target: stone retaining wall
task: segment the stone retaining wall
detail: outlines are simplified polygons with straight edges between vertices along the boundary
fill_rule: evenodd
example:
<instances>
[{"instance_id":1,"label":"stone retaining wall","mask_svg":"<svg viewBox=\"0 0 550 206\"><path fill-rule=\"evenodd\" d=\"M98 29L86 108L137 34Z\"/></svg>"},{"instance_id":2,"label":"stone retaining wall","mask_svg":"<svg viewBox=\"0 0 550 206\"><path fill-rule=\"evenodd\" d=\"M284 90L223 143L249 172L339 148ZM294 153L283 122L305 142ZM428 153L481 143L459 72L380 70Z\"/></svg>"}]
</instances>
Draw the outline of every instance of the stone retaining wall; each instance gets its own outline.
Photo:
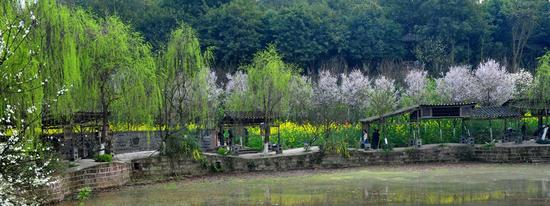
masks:
<instances>
[{"instance_id":1,"label":"stone retaining wall","mask_svg":"<svg viewBox=\"0 0 550 206\"><path fill-rule=\"evenodd\" d=\"M233 156L223 156L216 154L205 154L204 161L197 161L184 158L172 159L166 157L156 156L133 160L128 163L107 163L84 169L66 173L53 187L51 195L53 200L61 200L70 194L85 186L89 186L96 189L121 186L127 184L142 184L152 182L168 180L180 177L193 177L210 175L218 173L233 173L294 170L305 169L358 167L376 165L396 165L426 163L486 162L491 163L527 163L550 162L550 145L488 147L453 144L447 145L427 145L420 149L402 148L391 151L367 151L350 149L350 157L334 154L324 154L320 152L312 152L289 155L258 157L253 158Z\"/></svg>"},{"instance_id":2,"label":"stone retaining wall","mask_svg":"<svg viewBox=\"0 0 550 206\"><path fill-rule=\"evenodd\" d=\"M499 147L489 148L477 147L473 155L475 161L481 162L498 163L550 163L550 146L544 145L536 145L532 146L521 146Z\"/></svg>"},{"instance_id":3,"label":"stone retaining wall","mask_svg":"<svg viewBox=\"0 0 550 206\"><path fill-rule=\"evenodd\" d=\"M77 170L70 170L59 176L55 177L54 181L45 192L47 194L49 202L61 201L77 193L80 188L89 187L95 190L122 186L126 184L130 181L130 169L129 164L120 162L112 162L110 163L103 163L90 167Z\"/></svg>"}]
</instances>

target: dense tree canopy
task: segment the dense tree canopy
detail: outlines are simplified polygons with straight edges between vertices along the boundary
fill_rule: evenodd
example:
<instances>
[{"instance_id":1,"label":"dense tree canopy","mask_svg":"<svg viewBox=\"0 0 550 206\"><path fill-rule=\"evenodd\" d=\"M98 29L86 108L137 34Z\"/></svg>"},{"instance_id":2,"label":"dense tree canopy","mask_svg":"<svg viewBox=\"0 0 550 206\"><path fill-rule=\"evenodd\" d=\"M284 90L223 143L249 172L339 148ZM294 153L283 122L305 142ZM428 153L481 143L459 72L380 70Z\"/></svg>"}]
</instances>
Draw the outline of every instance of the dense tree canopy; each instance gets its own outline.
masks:
<instances>
[{"instance_id":1,"label":"dense tree canopy","mask_svg":"<svg viewBox=\"0 0 550 206\"><path fill-rule=\"evenodd\" d=\"M183 2L171 0L155 0L126 2L95 0L83 1L73 0L71 5L81 5L90 8L99 15L117 15L143 33L147 40L158 50L167 44L169 33L182 22L186 22L197 30L202 43L202 48L213 47L215 55L214 66L218 69L234 70L242 64L251 62L254 53L272 43L276 45L285 61L304 67L305 71L316 71L326 66L339 68L354 67L375 71L385 61L396 61L400 62L417 61L425 66L431 74L438 74L445 71L450 65L469 64L476 65L481 61L491 58L502 62L507 68L517 71L521 68L526 68L532 71L537 65L537 59L550 45L548 38L550 34L550 2L543 0L481 0L430 0L426 1L400 0L308 0L286 1L214 0L196 0ZM136 10L142 11L138 16Z\"/></svg>"}]
</instances>

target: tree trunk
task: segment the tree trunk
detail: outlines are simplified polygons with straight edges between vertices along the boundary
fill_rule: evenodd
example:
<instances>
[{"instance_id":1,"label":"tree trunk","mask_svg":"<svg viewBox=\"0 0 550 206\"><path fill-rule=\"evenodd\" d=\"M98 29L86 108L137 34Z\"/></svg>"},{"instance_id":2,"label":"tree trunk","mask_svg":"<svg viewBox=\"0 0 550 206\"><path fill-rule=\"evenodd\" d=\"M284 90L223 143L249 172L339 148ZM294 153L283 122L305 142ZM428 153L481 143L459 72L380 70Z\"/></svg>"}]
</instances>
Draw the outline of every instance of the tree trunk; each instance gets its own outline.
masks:
<instances>
[{"instance_id":1,"label":"tree trunk","mask_svg":"<svg viewBox=\"0 0 550 206\"><path fill-rule=\"evenodd\" d=\"M108 110L109 104L106 96L106 92L105 83L102 83L100 87L101 93L101 98L102 118L102 122L100 144L102 143L102 138L106 145L106 151L104 151L108 154L112 154L112 139L107 136L108 130Z\"/></svg>"}]
</instances>

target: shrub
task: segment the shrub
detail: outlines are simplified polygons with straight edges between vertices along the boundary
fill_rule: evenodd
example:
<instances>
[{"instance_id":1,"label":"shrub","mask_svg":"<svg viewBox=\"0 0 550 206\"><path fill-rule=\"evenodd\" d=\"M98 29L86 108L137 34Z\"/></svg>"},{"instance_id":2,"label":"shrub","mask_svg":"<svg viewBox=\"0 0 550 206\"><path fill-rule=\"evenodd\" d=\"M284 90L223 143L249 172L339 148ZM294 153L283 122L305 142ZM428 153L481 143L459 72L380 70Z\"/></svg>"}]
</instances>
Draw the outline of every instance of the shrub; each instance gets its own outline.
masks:
<instances>
[{"instance_id":1,"label":"shrub","mask_svg":"<svg viewBox=\"0 0 550 206\"><path fill-rule=\"evenodd\" d=\"M90 187L84 187L80 189L79 188L77 196L77 200L82 201L89 199L92 193L92 188Z\"/></svg>"},{"instance_id":2,"label":"shrub","mask_svg":"<svg viewBox=\"0 0 550 206\"><path fill-rule=\"evenodd\" d=\"M112 160L113 156L110 154L105 154L101 155L97 155L95 159L96 162L112 162Z\"/></svg>"},{"instance_id":3,"label":"shrub","mask_svg":"<svg viewBox=\"0 0 550 206\"><path fill-rule=\"evenodd\" d=\"M166 140L166 147L163 155L173 158L182 157L193 158L194 160L198 160L202 159L202 154L200 150L200 146L198 142L197 134L192 134L192 132L184 130L182 130L174 134L171 134Z\"/></svg>"},{"instance_id":4,"label":"shrub","mask_svg":"<svg viewBox=\"0 0 550 206\"><path fill-rule=\"evenodd\" d=\"M496 143L494 140L490 142L486 142L486 143L481 146L486 149L490 149L495 148L496 144Z\"/></svg>"},{"instance_id":5,"label":"shrub","mask_svg":"<svg viewBox=\"0 0 550 206\"><path fill-rule=\"evenodd\" d=\"M219 147L217 151L217 153L223 156L225 156L229 154L229 150L224 147Z\"/></svg>"}]
</instances>

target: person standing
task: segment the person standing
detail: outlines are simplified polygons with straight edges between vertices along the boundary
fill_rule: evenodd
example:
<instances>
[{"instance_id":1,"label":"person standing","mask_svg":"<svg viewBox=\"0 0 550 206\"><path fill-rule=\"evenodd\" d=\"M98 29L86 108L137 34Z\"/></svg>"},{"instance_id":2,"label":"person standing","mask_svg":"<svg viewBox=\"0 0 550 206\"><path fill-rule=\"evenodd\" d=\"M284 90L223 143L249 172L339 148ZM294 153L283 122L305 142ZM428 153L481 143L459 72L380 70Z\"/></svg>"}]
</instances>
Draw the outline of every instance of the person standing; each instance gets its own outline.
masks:
<instances>
[{"instance_id":1,"label":"person standing","mask_svg":"<svg viewBox=\"0 0 550 206\"><path fill-rule=\"evenodd\" d=\"M372 142L371 144L373 149L378 149L379 145L379 140L380 136L378 128L377 130L376 128L373 134Z\"/></svg>"},{"instance_id":2,"label":"person standing","mask_svg":"<svg viewBox=\"0 0 550 206\"><path fill-rule=\"evenodd\" d=\"M526 134L527 129L526 124L524 121L521 127L521 131L522 139L525 140L526 140L526 136L527 132Z\"/></svg>"},{"instance_id":3,"label":"person standing","mask_svg":"<svg viewBox=\"0 0 550 206\"><path fill-rule=\"evenodd\" d=\"M224 138L223 129L220 128L217 135L218 137L219 142L219 146L224 146L224 142L225 142Z\"/></svg>"}]
</instances>

